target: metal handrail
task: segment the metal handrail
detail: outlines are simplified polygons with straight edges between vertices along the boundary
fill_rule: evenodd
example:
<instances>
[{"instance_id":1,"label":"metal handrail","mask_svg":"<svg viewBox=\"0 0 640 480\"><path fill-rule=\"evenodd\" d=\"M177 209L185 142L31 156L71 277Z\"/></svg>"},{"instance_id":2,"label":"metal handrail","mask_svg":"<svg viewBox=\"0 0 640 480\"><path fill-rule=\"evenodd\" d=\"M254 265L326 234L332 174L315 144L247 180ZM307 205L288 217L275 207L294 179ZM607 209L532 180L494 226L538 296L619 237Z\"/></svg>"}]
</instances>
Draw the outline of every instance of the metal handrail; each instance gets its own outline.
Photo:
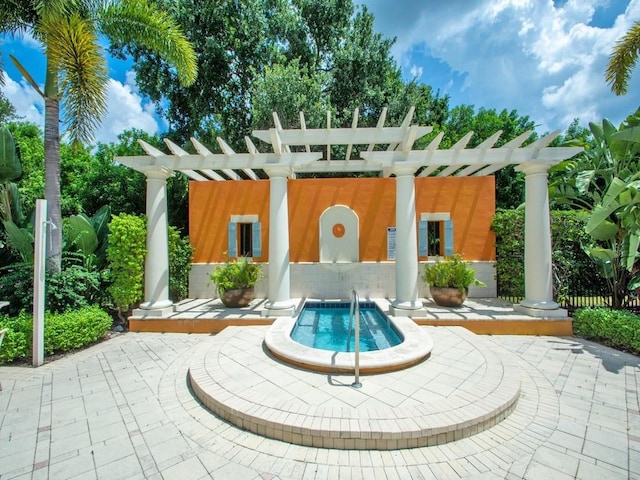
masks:
<instances>
[{"instance_id":1,"label":"metal handrail","mask_svg":"<svg viewBox=\"0 0 640 480\"><path fill-rule=\"evenodd\" d=\"M359 380L359 365L360 343L360 315L359 296L355 289L352 289L350 311L350 328L352 319L355 319L355 347L354 351L355 371L355 379L351 386L355 388L361 388L362 385ZM348 341L350 342L350 332Z\"/></svg>"}]
</instances>

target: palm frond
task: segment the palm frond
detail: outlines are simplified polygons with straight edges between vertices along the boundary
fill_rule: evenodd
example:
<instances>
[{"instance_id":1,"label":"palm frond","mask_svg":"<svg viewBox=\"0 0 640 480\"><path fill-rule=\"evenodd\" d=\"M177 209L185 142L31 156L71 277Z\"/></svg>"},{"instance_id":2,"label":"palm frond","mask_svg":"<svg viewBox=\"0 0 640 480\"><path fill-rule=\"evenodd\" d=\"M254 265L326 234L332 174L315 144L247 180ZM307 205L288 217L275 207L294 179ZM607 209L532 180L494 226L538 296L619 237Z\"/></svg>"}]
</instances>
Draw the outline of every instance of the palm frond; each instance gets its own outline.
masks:
<instances>
[{"instance_id":1,"label":"palm frond","mask_svg":"<svg viewBox=\"0 0 640 480\"><path fill-rule=\"evenodd\" d=\"M104 53L98 42L97 36L91 25L77 14L73 14L69 17L63 18L50 17L41 23L41 30L46 33L47 54L50 67L58 76L58 91L62 99L65 113L63 123L67 128L67 132L73 141L89 142L107 110L106 101L108 74Z\"/></svg>"},{"instance_id":2,"label":"palm frond","mask_svg":"<svg viewBox=\"0 0 640 480\"><path fill-rule=\"evenodd\" d=\"M111 40L127 45L133 43L157 52L161 57L175 68L179 80L183 85L188 86L194 82L197 75L197 57L191 45L179 26L167 12L160 10L147 0L124 0L106 5L98 16L102 32Z\"/></svg>"},{"instance_id":3,"label":"palm frond","mask_svg":"<svg viewBox=\"0 0 640 480\"><path fill-rule=\"evenodd\" d=\"M606 69L605 78L612 90L617 95L622 95L626 93L628 89L628 82L632 71L637 63L640 46L640 21L637 21L621 39L617 41L611 55Z\"/></svg>"}]
</instances>

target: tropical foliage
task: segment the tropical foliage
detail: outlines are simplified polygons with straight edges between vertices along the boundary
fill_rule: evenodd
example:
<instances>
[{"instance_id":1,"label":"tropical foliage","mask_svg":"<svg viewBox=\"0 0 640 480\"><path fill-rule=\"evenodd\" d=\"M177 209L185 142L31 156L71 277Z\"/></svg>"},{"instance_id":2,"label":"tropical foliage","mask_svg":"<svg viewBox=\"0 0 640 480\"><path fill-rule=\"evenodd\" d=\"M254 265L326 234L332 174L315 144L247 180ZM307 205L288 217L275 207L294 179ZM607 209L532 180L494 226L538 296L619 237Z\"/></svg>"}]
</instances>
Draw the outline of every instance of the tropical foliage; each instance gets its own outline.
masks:
<instances>
[{"instance_id":1,"label":"tropical foliage","mask_svg":"<svg viewBox=\"0 0 640 480\"><path fill-rule=\"evenodd\" d=\"M562 304L572 292L580 291L595 295L603 290L601 286L606 281L593 267L593 262L582 246L590 244L591 240L585 229L588 212L581 210L552 210L550 214L552 253L552 273L554 298ZM499 209L492 220L491 227L496 236L496 273L500 295L523 298L525 281L524 274L524 209L505 210Z\"/></svg>"},{"instance_id":2,"label":"tropical foliage","mask_svg":"<svg viewBox=\"0 0 640 480\"><path fill-rule=\"evenodd\" d=\"M589 123L594 140L593 146L580 155L564 162L553 168L555 179L551 186L551 194L555 201L586 210L589 214L585 228L590 237L591 243L585 246L586 251L599 268L611 291L613 308L620 308L624 306L631 291L640 286L640 277L635 268L638 257L638 247L640 243L640 197L639 192L640 110L629 117L617 128L605 118L601 124Z\"/></svg>"}]
</instances>

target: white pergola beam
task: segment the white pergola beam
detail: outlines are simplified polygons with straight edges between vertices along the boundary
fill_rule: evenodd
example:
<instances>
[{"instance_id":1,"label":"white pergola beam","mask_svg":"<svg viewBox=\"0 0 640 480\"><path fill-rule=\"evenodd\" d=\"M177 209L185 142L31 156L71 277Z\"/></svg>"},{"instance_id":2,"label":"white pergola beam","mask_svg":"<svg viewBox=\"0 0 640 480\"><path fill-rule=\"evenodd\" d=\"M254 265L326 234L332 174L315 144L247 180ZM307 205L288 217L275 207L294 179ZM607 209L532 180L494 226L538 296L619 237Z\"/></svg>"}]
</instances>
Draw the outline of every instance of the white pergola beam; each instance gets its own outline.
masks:
<instances>
[{"instance_id":1,"label":"white pergola beam","mask_svg":"<svg viewBox=\"0 0 640 480\"><path fill-rule=\"evenodd\" d=\"M278 141L283 145L341 145L356 144L369 145L371 152L376 144L383 144L400 143L405 139L406 129L399 127L386 127L382 129L363 127L354 132L347 128L292 130L286 130L278 133L274 128L267 131L253 131L254 136L272 145ZM417 126L415 134L416 139L421 137L431 132L433 127L425 127Z\"/></svg>"},{"instance_id":2,"label":"white pergola beam","mask_svg":"<svg viewBox=\"0 0 640 480\"><path fill-rule=\"evenodd\" d=\"M138 142L146 153L151 156L154 157L162 157L167 156L167 154L156 148L144 141L138 138Z\"/></svg>"},{"instance_id":3,"label":"white pergola beam","mask_svg":"<svg viewBox=\"0 0 640 480\"><path fill-rule=\"evenodd\" d=\"M481 163L489 164L500 163L514 164L530 161L552 165L564 159L569 158L583 150L581 148L573 147L553 147L536 150L526 148L512 149L497 148L484 150L466 149L453 151L449 149L445 150L413 150L407 154L396 151L389 152L385 151L362 152L362 157L366 160L375 162L385 166L403 162L420 166L430 165L437 166L448 166L454 163L462 166Z\"/></svg>"},{"instance_id":4,"label":"white pergola beam","mask_svg":"<svg viewBox=\"0 0 640 480\"><path fill-rule=\"evenodd\" d=\"M162 167L172 170L217 170L250 168L255 169L262 169L282 165L296 167L313 162L322 158L322 152L283 153L279 156L272 153L264 153L253 155L246 153L238 153L230 157L223 154L211 154L206 156L195 154L180 157L173 155L166 155L160 158L145 156L138 156L116 157L117 161L125 165L140 171L155 169Z\"/></svg>"},{"instance_id":5,"label":"white pergola beam","mask_svg":"<svg viewBox=\"0 0 640 480\"><path fill-rule=\"evenodd\" d=\"M164 142L172 153L173 154L177 156L181 157L189 155L188 153L176 144L169 140L170 139L164 138Z\"/></svg>"},{"instance_id":6,"label":"white pergola beam","mask_svg":"<svg viewBox=\"0 0 640 480\"><path fill-rule=\"evenodd\" d=\"M506 143L499 148L507 149L512 148L520 148L527 139L530 138L533 132L532 130L529 130L515 138Z\"/></svg>"},{"instance_id":7,"label":"white pergola beam","mask_svg":"<svg viewBox=\"0 0 640 480\"><path fill-rule=\"evenodd\" d=\"M383 109L377 123L375 130L376 132L380 132L383 130L386 119L387 111L387 107L383 107ZM369 144L367 148L367 151L373 151L374 148L376 143L390 143L388 142L377 142L373 140L368 141L370 142L363 142Z\"/></svg>"},{"instance_id":8,"label":"white pergola beam","mask_svg":"<svg viewBox=\"0 0 640 480\"><path fill-rule=\"evenodd\" d=\"M299 113L300 122L300 126L302 131L306 131L306 123L304 114L301 110ZM311 149L309 144L307 144L305 145L305 149L307 152L311 152Z\"/></svg>"},{"instance_id":9,"label":"white pergola beam","mask_svg":"<svg viewBox=\"0 0 640 480\"><path fill-rule=\"evenodd\" d=\"M245 136L244 138L249 154L253 155L257 155L259 153L255 145L248 136Z\"/></svg>"},{"instance_id":10,"label":"white pergola beam","mask_svg":"<svg viewBox=\"0 0 640 480\"><path fill-rule=\"evenodd\" d=\"M359 109L360 108L356 107L353 114L352 124L351 127L352 131L356 131L359 119ZM353 143L348 143L345 157L345 161L349 161L350 160Z\"/></svg>"},{"instance_id":11,"label":"white pergola beam","mask_svg":"<svg viewBox=\"0 0 640 480\"><path fill-rule=\"evenodd\" d=\"M210 157L215 155L196 139L193 137L191 137L191 141L194 147L198 153L199 154L205 157Z\"/></svg>"}]
</instances>

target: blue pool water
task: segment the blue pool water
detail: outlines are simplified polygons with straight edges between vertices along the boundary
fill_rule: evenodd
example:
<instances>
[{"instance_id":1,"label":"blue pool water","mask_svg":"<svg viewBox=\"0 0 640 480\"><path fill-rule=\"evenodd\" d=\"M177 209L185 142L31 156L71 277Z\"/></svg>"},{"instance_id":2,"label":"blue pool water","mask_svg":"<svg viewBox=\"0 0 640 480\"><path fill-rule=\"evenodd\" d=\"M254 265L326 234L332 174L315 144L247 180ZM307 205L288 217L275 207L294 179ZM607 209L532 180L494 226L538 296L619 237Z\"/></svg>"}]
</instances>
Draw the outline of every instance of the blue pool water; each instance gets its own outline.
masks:
<instances>
[{"instance_id":1,"label":"blue pool water","mask_svg":"<svg viewBox=\"0 0 640 480\"><path fill-rule=\"evenodd\" d=\"M353 352L355 348L354 328L352 324L350 332L350 302L307 302L303 308L291 333L291 337L294 341L313 348L341 352ZM360 302L360 351L365 352L385 349L400 344L403 340L401 335L380 309L372 302Z\"/></svg>"}]
</instances>

